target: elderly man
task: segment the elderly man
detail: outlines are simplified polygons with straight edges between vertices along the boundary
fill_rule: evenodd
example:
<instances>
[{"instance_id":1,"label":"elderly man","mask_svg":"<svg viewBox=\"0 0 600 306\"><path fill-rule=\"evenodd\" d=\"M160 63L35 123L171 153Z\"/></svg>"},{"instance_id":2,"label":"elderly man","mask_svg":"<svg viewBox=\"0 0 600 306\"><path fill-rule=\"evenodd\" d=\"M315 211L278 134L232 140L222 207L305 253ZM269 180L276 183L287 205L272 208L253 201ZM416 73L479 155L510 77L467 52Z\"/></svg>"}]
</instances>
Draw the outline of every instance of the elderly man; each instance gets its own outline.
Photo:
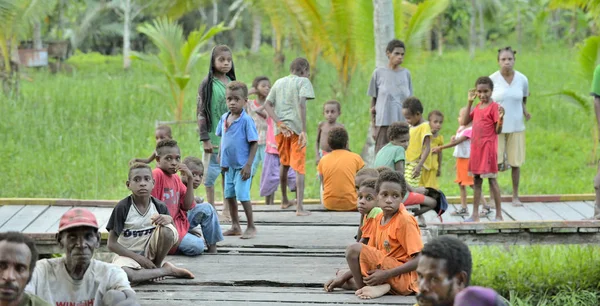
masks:
<instances>
[{"instance_id":1,"label":"elderly man","mask_svg":"<svg viewBox=\"0 0 600 306\"><path fill-rule=\"evenodd\" d=\"M65 257L40 260L26 289L28 291L36 294L54 305L87 305L91 306L108 305L116 305L120 306L139 305L134 292L131 288L125 272L117 266L92 259L95 249L100 246L100 235L96 218L90 211L82 208L75 208L68 211L61 217L57 237L58 243L65 253Z\"/></svg>"},{"instance_id":2,"label":"elderly man","mask_svg":"<svg viewBox=\"0 0 600 306\"><path fill-rule=\"evenodd\" d=\"M50 306L52 305L34 295L24 292L26 286L30 279L38 258L38 252L32 239L17 232L8 232L6 233L0 233L0 306Z\"/></svg>"},{"instance_id":3,"label":"elderly man","mask_svg":"<svg viewBox=\"0 0 600 306\"><path fill-rule=\"evenodd\" d=\"M450 306L454 305L465 306L502 306L506 305L503 300L494 290L480 287L468 287L470 282L472 267L472 258L468 246L458 239L448 236L442 236L427 243L422 250L416 272L419 278L418 282L420 291L417 295L418 306Z\"/></svg>"}]
</instances>

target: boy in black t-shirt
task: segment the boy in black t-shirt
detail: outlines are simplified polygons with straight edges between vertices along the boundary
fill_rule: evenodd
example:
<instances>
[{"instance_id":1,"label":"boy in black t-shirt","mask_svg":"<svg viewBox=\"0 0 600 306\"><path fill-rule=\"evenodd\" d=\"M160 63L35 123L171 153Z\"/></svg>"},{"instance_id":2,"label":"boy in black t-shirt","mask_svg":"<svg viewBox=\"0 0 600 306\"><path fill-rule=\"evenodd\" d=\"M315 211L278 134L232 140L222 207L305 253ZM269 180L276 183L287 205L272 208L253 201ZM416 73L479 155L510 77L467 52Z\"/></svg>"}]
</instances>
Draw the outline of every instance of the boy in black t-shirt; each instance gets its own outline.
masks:
<instances>
[{"instance_id":1,"label":"boy in black t-shirt","mask_svg":"<svg viewBox=\"0 0 600 306\"><path fill-rule=\"evenodd\" d=\"M118 255L113 263L123 268L132 284L150 280L160 279L166 276L172 276L178 278L194 278L193 274L186 269L178 268L167 262L162 263L170 249L178 243L178 234L171 217L165 204L150 195L154 185L154 181L151 168L147 164L136 163L131 166L126 184L132 194L118 203L112 213L107 226L109 232L108 249Z\"/></svg>"}]
</instances>

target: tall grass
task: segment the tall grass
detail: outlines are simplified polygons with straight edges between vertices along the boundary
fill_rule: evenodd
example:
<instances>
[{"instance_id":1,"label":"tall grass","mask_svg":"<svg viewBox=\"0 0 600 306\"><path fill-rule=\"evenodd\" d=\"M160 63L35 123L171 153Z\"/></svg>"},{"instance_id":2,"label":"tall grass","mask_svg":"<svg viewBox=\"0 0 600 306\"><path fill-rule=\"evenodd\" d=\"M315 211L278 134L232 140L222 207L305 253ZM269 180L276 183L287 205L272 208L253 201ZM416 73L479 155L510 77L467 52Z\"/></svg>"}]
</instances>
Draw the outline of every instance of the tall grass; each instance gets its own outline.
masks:
<instances>
[{"instance_id":1,"label":"tall grass","mask_svg":"<svg viewBox=\"0 0 600 306\"><path fill-rule=\"evenodd\" d=\"M136 61L127 73L120 68L121 58L89 54L73 56L68 62L75 67L73 75L52 75L44 70L31 70L26 72L32 81L22 84L23 97L15 101L1 96L0 111L3 115L0 121L0 151L3 161L0 165L0 197L50 197L96 199L117 199L128 194L125 186L127 162L132 158L148 156L154 148L153 132L155 120L171 120L173 116L164 97L143 87L147 84L164 84L164 76ZM590 165L593 123L591 115L557 98L542 97L541 94L568 87L585 94L590 87L575 73L577 62L567 60L575 56L572 50L563 47L518 52L516 68L528 76L532 95L527 102L532 118L527 125L527 160L522 168L521 194L591 193L595 167ZM441 57L422 53L406 66L412 71L415 93L424 103L426 113L439 108L446 116L442 132L447 142L457 129L458 110L466 103L466 94L478 76L491 74L497 69L496 54L492 50L480 53L473 61L465 51L454 51ZM322 118L322 103L334 98L342 101L342 114L339 119L349 131L351 151L361 152L368 129L369 98L365 95L374 63L360 63L349 88L342 93L333 67L319 60L317 64L318 72L313 83L317 98L308 103L307 197L318 198L319 193L314 154L314 143L317 124ZM272 50L265 48L257 55L234 53L236 72L240 80L249 84L256 75L268 75L272 81L287 74L287 67L278 71L272 61ZM202 155L195 125L173 126L174 137L181 144L182 155ZM195 119L195 101L198 84L208 71L208 59L203 59L196 67L191 85L186 91L184 119ZM442 168L441 187L449 195L459 194L454 182L454 162L451 151L445 151ZM510 173L500 175L500 183L503 193L510 193ZM253 185L253 198L258 199L258 178ZM286 54L286 67L297 54Z\"/></svg>"}]
</instances>

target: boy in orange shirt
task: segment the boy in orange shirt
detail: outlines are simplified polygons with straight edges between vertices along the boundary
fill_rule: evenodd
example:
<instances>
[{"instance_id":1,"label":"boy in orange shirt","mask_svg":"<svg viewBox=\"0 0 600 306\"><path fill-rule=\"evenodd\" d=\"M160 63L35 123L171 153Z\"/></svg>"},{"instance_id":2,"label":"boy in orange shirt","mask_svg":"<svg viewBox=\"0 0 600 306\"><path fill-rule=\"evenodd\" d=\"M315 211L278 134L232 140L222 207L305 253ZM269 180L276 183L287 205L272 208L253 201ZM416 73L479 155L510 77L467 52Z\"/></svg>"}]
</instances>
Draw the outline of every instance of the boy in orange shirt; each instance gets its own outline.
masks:
<instances>
[{"instance_id":1,"label":"boy in orange shirt","mask_svg":"<svg viewBox=\"0 0 600 306\"><path fill-rule=\"evenodd\" d=\"M361 182L358 191L358 210L362 216L357 237L357 241L367 245L369 240L376 225L375 220L378 215L382 213L382 209L378 207L377 198L377 192L375 191L377 178L368 178Z\"/></svg>"},{"instance_id":2,"label":"boy in orange shirt","mask_svg":"<svg viewBox=\"0 0 600 306\"><path fill-rule=\"evenodd\" d=\"M344 211L355 211L357 207L356 201L357 197L355 186L355 175L360 169L364 167L364 163L359 154L351 152L347 150L348 138L348 132L342 127L336 127L329 130L328 141L329 145L332 151L321 159L318 165L318 171L321 182L323 186L323 204L327 210Z\"/></svg>"},{"instance_id":3,"label":"boy in orange shirt","mask_svg":"<svg viewBox=\"0 0 600 306\"><path fill-rule=\"evenodd\" d=\"M378 203L383 212L375 218L376 226L367 246L360 243L355 243L349 246L346 251L346 259L351 270L325 283L325 290L330 291L338 287L355 290L356 295L364 299L370 299L379 297L387 293L403 295L408 295L418 292L417 275L415 271L418 263L418 256L423 246L420 230L416 220L403 206L401 202L407 191L406 183L402 175L394 171L385 171L380 174L376 184L376 190L378 194Z\"/></svg>"}]
</instances>

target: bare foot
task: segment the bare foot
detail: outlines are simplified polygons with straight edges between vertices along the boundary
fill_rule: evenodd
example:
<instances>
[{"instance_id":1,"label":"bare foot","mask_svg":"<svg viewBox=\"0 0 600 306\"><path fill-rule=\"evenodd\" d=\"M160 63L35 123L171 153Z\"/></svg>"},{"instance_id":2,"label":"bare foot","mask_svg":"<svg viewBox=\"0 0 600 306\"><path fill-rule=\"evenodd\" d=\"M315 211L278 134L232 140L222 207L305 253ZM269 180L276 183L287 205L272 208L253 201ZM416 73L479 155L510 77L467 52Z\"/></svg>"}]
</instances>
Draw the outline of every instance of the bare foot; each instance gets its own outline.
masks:
<instances>
[{"instance_id":1,"label":"bare foot","mask_svg":"<svg viewBox=\"0 0 600 306\"><path fill-rule=\"evenodd\" d=\"M503 216L501 215L496 215L495 219L492 221L504 221Z\"/></svg>"},{"instance_id":2,"label":"bare foot","mask_svg":"<svg viewBox=\"0 0 600 306\"><path fill-rule=\"evenodd\" d=\"M222 214L218 214L219 223L226 224L231 224L231 217L228 215Z\"/></svg>"},{"instance_id":3,"label":"bare foot","mask_svg":"<svg viewBox=\"0 0 600 306\"><path fill-rule=\"evenodd\" d=\"M513 198L512 201L512 205L515 207L522 207L523 205L521 201L520 202L519 198Z\"/></svg>"},{"instance_id":4,"label":"bare foot","mask_svg":"<svg viewBox=\"0 0 600 306\"><path fill-rule=\"evenodd\" d=\"M299 216L306 216L311 215L311 212L309 211L304 210L300 210L296 212L296 215Z\"/></svg>"},{"instance_id":5,"label":"bare foot","mask_svg":"<svg viewBox=\"0 0 600 306\"><path fill-rule=\"evenodd\" d=\"M207 252L207 253L211 254L215 254L219 253L217 251L217 245L215 244L211 245L208 245Z\"/></svg>"},{"instance_id":6,"label":"bare foot","mask_svg":"<svg viewBox=\"0 0 600 306\"><path fill-rule=\"evenodd\" d=\"M223 231L223 236L238 236L242 235L242 233L241 228L237 227L233 227L228 230L224 232Z\"/></svg>"},{"instance_id":7,"label":"bare foot","mask_svg":"<svg viewBox=\"0 0 600 306\"><path fill-rule=\"evenodd\" d=\"M289 200L287 201L282 201L281 205L281 209L286 209L293 206L297 204L295 200L289 201Z\"/></svg>"},{"instance_id":8,"label":"bare foot","mask_svg":"<svg viewBox=\"0 0 600 306\"><path fill-rule=\"evenodd\" d=\"M391 287L388 283L376 286L366 286L362 288L357 290L355 293L359 298L364 299L372 299L380 297L384 295L388 292L390 291Z\"/></svg>"},{"instance_id":9,"label":"bare foot","mask_svg":"<svg viewBox=\"0 0 600 306\"><path fill-rule=\"evenodd\" d=\"M255 227L248 227L241 237L239 238L244 239L250 239L255 237L257 232Z\"/></svg>"},{"instance_id":10,"label":"bare foot","mask_svg":"<svg viewBox=\"0 0 600 306\"><path fill-rule=\"evenodd\" d=\"M168 269L168 272L169 270L171 276L173 276L177 278L181 278L192 279L196 277L189 271L187 269L179 268L168 262L165 262L162 267Z\"/></svg>"},{"instance_id":11,"label":"bare foot","mask_svg":"<svg viewBox=\"0 0 600 306\"><path fill-rule=\"evenodd\" d=\"M351 288L351 285L347 282L344 281L341 276L344 274L340 275L336 275L336 278L332 279L331 279L324 284L324 288L326 292L331 292L336 288L341 288L349 290L356 290L356 288Z\"/></svg>"},{"instance_id":12,"label":"bare foot","mask_svg":"<svg viewBox=\"0 0 600 306\"><path fill-rule=\"evenodd\" d=\"M165 277L157 277L159 278L151 279L150 282L157 282L161 281L165 279Z\"/></svg>"}]
</instances>

